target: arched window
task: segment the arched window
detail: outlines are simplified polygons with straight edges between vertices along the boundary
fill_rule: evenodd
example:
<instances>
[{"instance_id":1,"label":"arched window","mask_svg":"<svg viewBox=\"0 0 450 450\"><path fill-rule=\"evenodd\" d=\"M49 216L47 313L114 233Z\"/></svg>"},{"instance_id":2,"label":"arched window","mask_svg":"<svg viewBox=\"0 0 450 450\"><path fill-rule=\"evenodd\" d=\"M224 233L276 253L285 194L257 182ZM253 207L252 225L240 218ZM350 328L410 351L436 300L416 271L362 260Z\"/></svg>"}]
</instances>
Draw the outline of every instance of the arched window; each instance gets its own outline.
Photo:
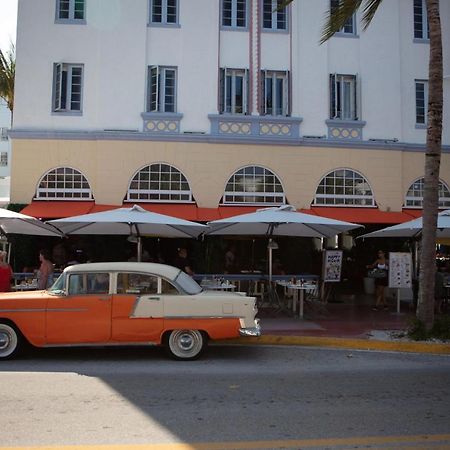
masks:
<instances>
[{"instance_id":1,"label":"arched window","mask_svg":"<svg viewBox=\"0 0 450 450\"><path fill-rule=\"evenodd\" d=\"M225 193L222 200L222 204L284 204L286 200L282 185L278 177L271 171L265 168L257 166L247 166L234 173L228 181L225 189Z\"/></svg>"},{"instance_id":2,"label":"arched window","mask_svg":"<svg viewBox=\"0 0 450 450\"><path fill-rule=\"evenodd\" d=\"M68 167L59 167L49 171L43 176L39 182L36 194L36 199L47 200L92 200L93 198L92 192L89 183L84 175L76 169Z\"/></svg>"},{"instance_id":3,"label":"arched window","mask_svg":"<svg viewBox=\"0 0 450 450\"><path fill-rule=\"evenodd\" d=\"M193 199L189 184L185 176L176 168L167 164L161 163L155 163L139 170L133 177L128 188L126 200L129 201L152 202L192 202Z\"/></svg>"},{"instance_id":4,"label":"arched window","mask_svg":"<svg viewBox=\"0 0 450 450\"><path fill-rule=\"evenodd\" d=\"M317 189L313 204L326 206L376 206L371 187L365 177L359 173L350 169L338 169L329 173L321 180Z\"/></svg>"},{"instance_id":5,"label":"arched window","mask_svg":"<svg viewBox=\"0 0 450 450\"><path fill-rule=\"evenodd\" d=\"M413 183L408 190L405 199L405 207L412 207L423 208L424 183L424 179L423 177L413 182ZM444 182L440 181L439 184L439 208L450 208L450 191L448 187Z\"/></svg>"}]
</instances>

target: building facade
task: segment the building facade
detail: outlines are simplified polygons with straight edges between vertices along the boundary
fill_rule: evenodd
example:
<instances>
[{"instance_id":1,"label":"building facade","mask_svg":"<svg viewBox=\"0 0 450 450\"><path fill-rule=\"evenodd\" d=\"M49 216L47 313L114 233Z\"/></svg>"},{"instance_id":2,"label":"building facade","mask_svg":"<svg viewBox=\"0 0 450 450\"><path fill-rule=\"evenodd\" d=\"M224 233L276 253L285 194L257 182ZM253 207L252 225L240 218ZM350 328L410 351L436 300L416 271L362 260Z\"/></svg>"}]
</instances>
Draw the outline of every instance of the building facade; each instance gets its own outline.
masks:
<instances>
[{"instance_id":1,"label":"building facade","mask_svg":"<svg viewBox=\"0 0 450 450\"><path fill-rule=\"evenodd\" d=\"M404 211L420 210L422 203L427 112L427 88L429 43L424 0L385 0L369 29L362 31L359 14L326 43L319 45L325 13L335 0L295 0L292 5L276 12L278 0L19 0L15 108L12 136L12 167L11 202L29 204L25 212L41 217L60 217L126 203L138 203L150 209L205 221L231 211L289 203L300 209L357 222L397 223L410 218ZM440 207L450 209L450 2L440 2L444 52L444 110L443 153L441 163Z\"/></svg>"}]
</instances>

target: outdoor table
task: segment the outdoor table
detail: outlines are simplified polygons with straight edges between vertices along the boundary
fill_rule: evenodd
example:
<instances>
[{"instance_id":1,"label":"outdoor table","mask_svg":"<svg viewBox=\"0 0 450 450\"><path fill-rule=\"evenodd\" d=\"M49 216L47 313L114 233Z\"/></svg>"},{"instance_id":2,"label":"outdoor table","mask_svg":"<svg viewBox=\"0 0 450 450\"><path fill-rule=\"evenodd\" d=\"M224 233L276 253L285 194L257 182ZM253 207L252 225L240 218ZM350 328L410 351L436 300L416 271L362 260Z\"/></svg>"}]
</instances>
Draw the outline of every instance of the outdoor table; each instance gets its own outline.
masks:
<instances>
[{"instance_id":1,"label":"outdoor table","mask_svg":"<svg viewBox=\"0 0 450 450\"><path fill-rule=\"evenodd\" d=\"M14 285L10 288L14 291L29 291L38 290L38 288L37 284L31 283L33 284L20 284Z\"/></svg>"},{"instance_id":2,"label":"outdoor table","mask_svg":"<svg viewBox=\"0 0 450 450\"><path fill-rule=\"evenodd\" d=\"M299 318L303 319L304 315L304 295L305 291L312 291L317 289L317 285L309 283L294 283L288 282L281 280L276 283L287 288L294 290L294 296L292 304L292 311L295 317L297 308L297 302L299 302Z\"/></svg>"},{"instance_id":3,"label":"outdoor table","mask_svg":"<svg viewBox=\"0 0 450 450\"><path fill-rule=\"evenodd\" d=\"M205 282L200 284L203 289L208 290L220 290L224 291L228 290L233 291L237 287L233 284L228 282L216 283Z\"/></svg>"}]
</instances>

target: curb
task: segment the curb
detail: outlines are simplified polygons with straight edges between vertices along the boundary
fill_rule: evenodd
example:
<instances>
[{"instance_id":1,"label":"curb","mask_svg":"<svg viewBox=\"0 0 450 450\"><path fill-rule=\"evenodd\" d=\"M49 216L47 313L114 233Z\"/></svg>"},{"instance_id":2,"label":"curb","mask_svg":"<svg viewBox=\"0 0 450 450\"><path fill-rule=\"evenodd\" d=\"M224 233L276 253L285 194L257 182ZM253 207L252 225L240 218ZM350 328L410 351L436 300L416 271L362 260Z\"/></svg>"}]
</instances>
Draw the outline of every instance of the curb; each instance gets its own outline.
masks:
<instances>
[{"instance_id":1,"label":"curb","mask_svg":"<svg viewBox=\"0 0 450 450\"><path fill-rule=\"evenodd\" d=\"M344 338L301 336L291 336L265 335L258 337L246 337L230 340L215 341L216 344L260 345L306 346L311 346L329 348L340 348L360 350L372 350L389 351L419 353L440 354L446 355L450 353L450 344L446 343L418 342L410 341L406 342L402 341L387 341Z\"/></svg>"}]
</instances>

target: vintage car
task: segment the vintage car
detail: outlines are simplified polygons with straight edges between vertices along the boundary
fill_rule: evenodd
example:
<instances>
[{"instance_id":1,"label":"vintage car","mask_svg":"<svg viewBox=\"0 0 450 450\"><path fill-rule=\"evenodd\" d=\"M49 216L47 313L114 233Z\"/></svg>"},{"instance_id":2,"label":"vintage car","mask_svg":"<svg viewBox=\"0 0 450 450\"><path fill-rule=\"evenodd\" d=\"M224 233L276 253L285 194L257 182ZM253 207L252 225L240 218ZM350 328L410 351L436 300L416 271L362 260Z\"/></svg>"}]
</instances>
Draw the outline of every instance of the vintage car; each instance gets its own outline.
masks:
<instances>
[{"instance_id":1,"label":"vintage car","mask_svg":"<svg viewBox=\"0 0 450 450\"><path fill-rule=\"evenodd\" d=\"M261 331L256 314L255 298L247 296L243 293L205 291L189 276L175 267L161 264L124 262L80 264L68 267L47 291L0 293L0 359L11 357L19 351L22 344L26 341L36 347L100 345L128 345L137 344L164 345L172 357L185 360L197 358L210 340L232 338L243 336L259 336Z\"/></svg>"}]
</instances>

